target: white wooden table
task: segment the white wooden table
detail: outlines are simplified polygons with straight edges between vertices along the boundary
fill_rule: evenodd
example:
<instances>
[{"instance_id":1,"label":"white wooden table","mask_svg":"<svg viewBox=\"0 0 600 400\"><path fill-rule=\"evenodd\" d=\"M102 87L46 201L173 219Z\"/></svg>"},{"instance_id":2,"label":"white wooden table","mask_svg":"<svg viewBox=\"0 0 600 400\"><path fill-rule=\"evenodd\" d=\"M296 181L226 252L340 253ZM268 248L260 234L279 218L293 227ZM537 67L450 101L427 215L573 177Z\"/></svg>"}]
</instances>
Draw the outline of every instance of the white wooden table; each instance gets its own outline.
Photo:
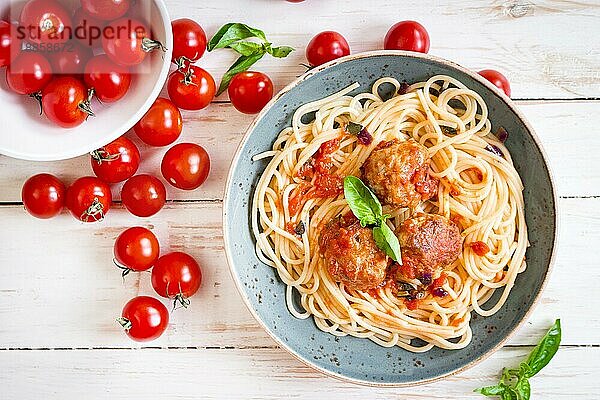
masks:
<instances>
[{"instance_id":1,"label":"white wooden table","mask_svg":"<svg viewBox=\"0 0 600 400\"><path fill-rule=\"evenodd\" d=\"M264 29L275 44L294 46L299 50L283 61L267 57L254 67L269 74L280 89L303 71L305 44L319 31L333 29L344 33L354 53L379 48L389 26L402 19L418 19L431 34L431 54L444 57L476 70L488 67L503 70L511 81L514 99L538 132L556 176L562 224L554 273L540 303L530 320L503 349L475 368L434 384L407 389L365 388L328 378L308 368L276 346L248 313L230 278L223 251L221 211L225 177L235 149L252 118L238 113L223 96L202 112L186 113L183 140L205 145L213 160L210 178L199 190L188 193L169 188L169 202L163 211L151 219L136 219L117 204L102 224L81 225L66 213L51 221L34 220L24 212L20 199L21 184L32 174L51 171L69 182L91 171L87 157L52 163L24 162L0 156L0 399L104 399L271 398L350 399L480 398L471 389L496 382L501 367L516 365L557 317L563 318L563 345L551 364L532 380L533 399L600 398L600 300L599 294L600 202L600 128L600 4L598 0L454 1L444 6L441 1L311 0L296 5L282 0L167 0L172 17L192 17L201 23L209 35L225 23L239 20ZM114 321L126 301L137 294L153 294L148 274L129 275L124 284L111 262L114 237L126 227L138 224L152 226L164 248L188 251L202 263L205 284L188 309L173 313L171 326L162 338L142 348L129 340ZM205 56L199 63L218 79L235 58L233 54L223 51ZM164 149L141 147L145 159L140 170L157 174ZM511 17L511 5L525 5L525 16Z\"/></svg>"}]
</instances>

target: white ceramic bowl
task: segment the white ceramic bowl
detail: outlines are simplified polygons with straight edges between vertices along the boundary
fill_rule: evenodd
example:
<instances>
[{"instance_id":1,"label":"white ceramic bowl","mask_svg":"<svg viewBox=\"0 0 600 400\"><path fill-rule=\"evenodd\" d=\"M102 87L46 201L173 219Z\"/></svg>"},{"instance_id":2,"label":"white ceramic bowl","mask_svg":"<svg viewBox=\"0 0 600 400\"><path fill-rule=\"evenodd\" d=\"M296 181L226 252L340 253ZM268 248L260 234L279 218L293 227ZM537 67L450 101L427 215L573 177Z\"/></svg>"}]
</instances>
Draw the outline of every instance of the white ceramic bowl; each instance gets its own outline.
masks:
<instances>
[{"instance_id":1,"label":"white ceramic bowl","mask_svg":"<svg viewBox=\"0 0 600 400\"><path fill-rule=\"evenodd\" d=\"M155 51L144 61L143 72L132 79L132 85L126 96L117 103L103 105L94 100L93 107L97 117L91 117L81 125L72 129L66 129L55 126L44 116L39 116L39 107L33 99L11 93L6 86L4 71L0 71L0 154L22 159L40 161L62 160L82 155L103 146L122 135L134 126L148 110L158 96L167 78L171 62L172 34L170 18L163 0L152 0L149 24L153 33L153 38L164 44L167 49L166 53Z\"/></svg>"}]
</instances>

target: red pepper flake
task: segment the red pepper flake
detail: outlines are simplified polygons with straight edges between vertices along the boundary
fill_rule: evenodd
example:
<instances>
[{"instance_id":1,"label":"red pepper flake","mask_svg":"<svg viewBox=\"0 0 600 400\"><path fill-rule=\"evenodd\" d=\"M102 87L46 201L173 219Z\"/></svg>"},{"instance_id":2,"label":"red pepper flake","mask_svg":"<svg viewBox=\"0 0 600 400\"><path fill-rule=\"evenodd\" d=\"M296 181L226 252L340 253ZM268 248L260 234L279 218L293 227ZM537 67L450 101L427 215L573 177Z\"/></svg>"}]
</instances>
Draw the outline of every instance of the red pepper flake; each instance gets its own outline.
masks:
<instances>
[{"instance_id":1,"label":"red pepper flake","mask_svg":"<svg viewBox=\"0 0 600 400\"><path fill-rule=\"evenodd\" d=\"M372 135L368 132L366 128L364 128L358 133L357 138L359 143L366 146L371 144L373 140L373 139Z\"/></svg>"},{"instance_id":2,"label":"red pepper flake","mask_svg":"<svg viewBox=\"0 0 600 400\"><path fill-rule=\"evenodd\" d=\"M490 249L487 244L481 241L474 241L476 242L469 243L468 246L472 248L475 253L479 256L483 256L487 254L490 250Z\"/></svg>"},{"instance_id":3,"label":"red pepper flake","mask_svg":"<svg viewBox=\"0 0 600 400\"><path fill-rule=\"evenodd\" d=\"M410 85L405 81L403 81L400 85L398 90L398 94L401 95L406 94L408 91L410 87Z\"/></svg>"},{"instance_id":4,"label":"red pepper flake","mask_svg":"<svg viewBox=\"0 0 600 400\"><path fill-rule=\"evenodd\" d=\"M503 143L507 140L509 135L507 131L502 127L501 126L498 130L497 135L496 135L499 141Z\"/></svg>"}]
</instances>

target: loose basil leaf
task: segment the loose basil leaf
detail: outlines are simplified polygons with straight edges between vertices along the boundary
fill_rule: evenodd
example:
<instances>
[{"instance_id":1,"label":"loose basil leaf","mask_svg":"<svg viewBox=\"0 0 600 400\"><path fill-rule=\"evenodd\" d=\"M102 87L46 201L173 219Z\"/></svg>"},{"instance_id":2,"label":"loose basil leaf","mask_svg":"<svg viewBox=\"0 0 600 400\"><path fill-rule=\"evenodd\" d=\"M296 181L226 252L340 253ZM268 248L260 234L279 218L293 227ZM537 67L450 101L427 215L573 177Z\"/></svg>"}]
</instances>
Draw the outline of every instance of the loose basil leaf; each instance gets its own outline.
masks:
<instances>
[{"instance_id":1,"label":"loose basil leaf","mask_svg":"<svg viewBox=\"0 0 600 400\"><path fill-rule=\"evenodd\" d=\"M528 380L525 376L522 376L517 383L516 387L515 385L515 390L517 394L518 400L528 400L530 399L530 395L531 389L530 384Z\"/></svg>"},{"instance_id":2,"label":"loose basil leaf","mask_svg":"<svg viewBox=\"0 0 600 400\"><path fill-rule=\"evenodd\" d=\"M280 47L269 48L268 51L273 57L280 58L284 58L288 56L293 50L294 52L294 48L287 46L278 46Z\"/></svg>"},{"instance_id":3,"label":"loose basil leaf","mask_svg":"<svg viewBox=\"0 0 600 400\"><path fill-rule=\"evenodd\" d=\"M252 42L244 41L239 41L231 44L227 47L234 50L240 54L244 56L250 56L261 51L264 52L264 46L261 44Z\"/></svg>"},{"instance_id":4,"label":"loose basil leaf","mask_svg":"<svg viewBox=\"0 0 600 400\"><path fill-rule=\"evenodd\" d=\"M561 330L560 319L557 319L554 324L545 335L537 346L531 352L525 362L529 367L530 369L527 374L527 379L535 375L549 363L559 348L561 337Z\"/></svg>"},{"instance_id":5,"label":"loose basil leaf","mask_svg":"<svg viewBox=\"0 0 600 400\"><path fill-rule=\"evenodd\" d=\"M347 202L354 215L357 217L363 226L376 224L382 216L382 207L378 199L371 191L359 178L352 176L347 176L344 180L344 195Z\"/></svg>"},{"instance_id":6,"label":"loose basil leaf","mask_svg":"<svg viewBox=\"0 0 600 400\"><path fill-rule=\"evenodd\" d=\"M474 390L474 392L479 393L486 396L498 396L502 395L505 391L506 389L506 385L502 385L498 385L479 388Z\"/></svg>"},{"instance_id":7,"label":"loose basil leaf","mask_svg":"<svg viewBox=\"0 0 600 400\"><path fill-rule=\"evenodd\" d=\"M398 239L393 232L385 222L382 222L380 226L373 227L373 235L375 242L380 249L388 256L393 260L401 264L401 258L400 247Z\"/></svg>"},{"instance_id":8,"label":"loose basil leaf","mask_svg":"<svg viewBox=\"0 0 600 400\"><path fill-rule=\"evenodd\" d=\"M212 37L207 46L207 50L210 51L220 48L224 48L237 41L253 37L258 38L264 42L268 42L263 31L248 26L242 23L228 23L219 29L219 31Z\"/></svg>"},{"instance_id":9,"label":"loose basil leaf","mask_svg":"<svg viewBox=\"0 0 600 400\"><path fill-rule=\"evenodd\" d=\"M259 53L253 54L249 56L240 56L236 61L223 76L217 93L217 96L224 92L227 88L232 78L238 73L243 72L247 70L255 63L263 57L265 53L260 51Z\"/></svg>"}]
</instances>

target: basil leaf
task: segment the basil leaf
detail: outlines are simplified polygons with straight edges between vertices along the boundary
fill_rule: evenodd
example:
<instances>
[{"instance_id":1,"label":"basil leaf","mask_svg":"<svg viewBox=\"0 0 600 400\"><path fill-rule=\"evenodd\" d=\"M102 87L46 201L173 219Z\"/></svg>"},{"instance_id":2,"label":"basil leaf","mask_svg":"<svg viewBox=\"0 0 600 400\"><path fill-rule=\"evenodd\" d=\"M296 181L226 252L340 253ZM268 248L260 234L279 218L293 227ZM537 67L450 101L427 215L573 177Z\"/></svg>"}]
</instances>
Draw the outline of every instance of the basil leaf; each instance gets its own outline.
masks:
<instances>
[{"instance_id":1,"label":"basil leaf","mask_svg":"<svg viewBox=\"0 0 600 400\"><path fill-rule=\"evenodd\" d=\"M243 72L247 70L255 63L263 57L265 53L264 50L249 56L240 56L236 61L223 76L217 93L217 96L224 92L227 88L232 78L237 74Z\"/></svg>"},{"instance_id":2,"label":"basil leaf","mask_svg":"<svg viewBox=\"0 0 600 400\"><path fill-rule=\"evenodd\" d=\"M251 42L245 41L239 41L229 45L228 47L234 50L240 54L244 56L250 56L263 50L263 45L258 43Z\"/></svg>"},{"instance_id":3,"label":"basil leaf","mask_svg":"<svg viewBox=\"0 0 600 400\"><path fill-rule=\"evenodd\" d=\"M347 176L344 180L344 195L347 202L354 215L358 218L363 226L376 224L382 216L382 207L378 199L371 191L359 178L352 176Z\"/></svg>"},{"instance_id":4,"label":"basil leaf","mask_svg":"<svg viewBox=\"0 0 600 400\"><path fill-rule=\"evenodd\" d=\"M559 348L561 337L561 330L560 319L557 319L554 324L549 330L538 344L529 355L525 362L529 367L526 377L529 378L535 375L549 363Z\"/></svg>"},{"instance_id":5,"label":"basil leaf","mask_svg":"<svg viewBox=\"0 0 600 400\"><path fill-rule=\"evenodd\" d=\"M354 122L349 122L346 126L345 131L346 129L346 132L353 135L357 135L362 131L363 127L362 125Z\"/></svg>"},{"instance_id":6,"label":"basil leaf","mask_svg":"<svg viewBox=\"0 0 600 400\"><path fill-rule=\"evenodd\" d=\"M518 400L528 400L530 399L530 395L531 389L530 384L527 378L523 376L519 380L516 386L515 385L515 390L517 394Z\"/></svg>"},{"instance_id":7,"label":"basil leaf","mask_svg":"<svg viewBox=\"0 0 600 400\"><path fill-rule=\"evenodd\" d=\"M268 42L263 31L248 26L242 23L228 23L219 29L219 31L212 37L207 46L207 50L210 51L220 48L224 48L237 41L253 37L261 39L264 42Z\"/></svg>"},{"instance_id":8,"label":"basil leaf","mask_svg":"<svg viewBox=\"0 0 600 400\"><path fill-rule=\"evenodd\" d=\"M512 387L509 387L507 386L505 391L501 394L501 399L504 400L518 400L517 394L516 393Z\"/></svg>"},{"instance_id":9,"label":"basil leaf","mask_svg":"<svg viewBox=\"0 0 600 400\"><path fill-rule=\"evenodd\" d=\"M401 255L399 242L396 236L386 223L382 221L380 226L373 227L373 236L376 243L379 248L384 251L385 254L395 261L401 264Z\"/></svg>"},{"instance_id":10,"label":"basil leaf","mask_svg":"<svg viewBox=\"0 0 600 400\"><path fill-rule=\"evenodd\" d=\"M288 56L293 50L294 52L294 48L287 46L281 46L277 47L271 48L269 46L268 51L273 57L280 58L284 58Z\"/></svg>"},{"instance_id":11,"label":"basil leaf","mask_svg":"<svg viewBox=\"0 0 600 400\"><path fill-rule=\"evenodd\" d=\"M498 396L502 395L505 391L506 389L505 385L499 385L501 384L498 385L479 388L474 390L474 392L487 396Z\"/></svg>"}]
</instances>

